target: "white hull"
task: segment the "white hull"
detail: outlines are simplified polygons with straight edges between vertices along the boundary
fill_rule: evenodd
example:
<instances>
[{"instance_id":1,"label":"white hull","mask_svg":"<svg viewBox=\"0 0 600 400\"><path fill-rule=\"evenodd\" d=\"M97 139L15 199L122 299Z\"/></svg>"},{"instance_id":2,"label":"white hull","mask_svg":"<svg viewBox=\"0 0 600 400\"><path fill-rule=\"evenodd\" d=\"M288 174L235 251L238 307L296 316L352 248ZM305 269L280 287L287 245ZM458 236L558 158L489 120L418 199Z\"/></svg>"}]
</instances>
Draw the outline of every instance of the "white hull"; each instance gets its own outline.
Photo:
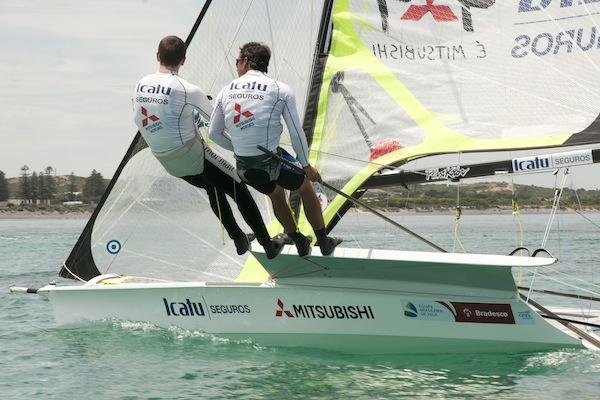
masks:
<instances>
[{"instance_id":1,"label":"white hull","mask_svg":"<svg viewBox=\"0 0 600 400\"><path fill-rule=\"evenodd\" d=\"M263 346L301 346L355 353L420 353L537 351L565 347L582 346L581 341L554 327L518 298L513 282L505 287L496 280L492 298L467 286L442 287L436 284L434 268L471 268L464 261L458 266L452 264L452 254L444 264L437 261L428 268L416 261L352 258L336 253L336 257L309 257L313 260L332 264L311 278L309 273L297 278L281 278L276 282L261 285L188 283L135 283L103 284L102 278L81 286L62 287L46 286L37 292L51 300L58 324L67 324L111 318L135 321L147 321L162 327L176 326L232 339L248 339ZM379 279L367 276L362 279L352 279L340 271L354 271L353 262L369 263ZM307 261L291 255L282 257L278 265L287 262L302 263ZM479 269L486 269L486 277L495 267L510 272L510 268L480 265ZM390 279L399 271L409 277L411 281ZM424 279L418 283L414 270L423 269ZM388 263L388 277L381 276L384 262ZM335 263L346 258L342 270L336 270ZM430 282L428 293L425 279L428 275ZM407 290L410 286L418 288L418 292ZM329 278L321 276L325 270Z\"/></svg>"}]
</instances>

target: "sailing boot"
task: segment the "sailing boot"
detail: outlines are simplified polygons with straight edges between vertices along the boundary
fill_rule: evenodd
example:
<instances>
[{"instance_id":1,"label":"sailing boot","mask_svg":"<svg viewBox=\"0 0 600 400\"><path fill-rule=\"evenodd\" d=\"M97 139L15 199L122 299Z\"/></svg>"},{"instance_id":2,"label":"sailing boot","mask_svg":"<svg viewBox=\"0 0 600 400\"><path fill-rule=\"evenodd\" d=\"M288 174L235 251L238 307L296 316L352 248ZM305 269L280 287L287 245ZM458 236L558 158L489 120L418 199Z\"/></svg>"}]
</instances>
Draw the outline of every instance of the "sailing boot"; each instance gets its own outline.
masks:
<instances>
[{"instance_id":1,"label":"sailing boot","mask_svg":"<svg viewBox=\"0 0 600 400\"><path fill-rule=\"evenodd\" d=\"M296 232L288 233L287 236L290 237L295 244L297 249L298 255L302 257L308 255L310 251L310 245L312 241L312 236L306 236L297 231Z\"/></svg>"},{"instance_id":2,"label":"sailing boot","mask_svg":"<svg viewBox=\"0 0 600 400\"><path fill-rule=\"evenodd\" d=\"M250 247L250 242L251 242L255 239L255 235L253 233L249 233L247 234L242 234L233 238L234 243L236 248L236 251L238 255L242 255L248 251Z\"/></svg>"},{"instance_id":3,"label":"sailing boot","mask_svg":"<svg viewBox=\"0 0 600 400\"><path fill-rule=\"evenodd\" d=\"M284 245L284 239L280 236L282 235L278 235L266 241L259 241L263 248L268 259L272 259L276 257L281 251Z\"/></svg>"},{"instance_id":4,"label":"sailing boot","mask_svg":"<svg viewBox=\"0 0 600 400\"><path fill-rule=\"evenodd\" d=\"M343 242L343 238L331 237L327 236L324 228L322 229L315 230L317 237L317 244L319 245L322 255L327 256L331 254L334 250L336 246Z\"/></svg>"}]
</instances>

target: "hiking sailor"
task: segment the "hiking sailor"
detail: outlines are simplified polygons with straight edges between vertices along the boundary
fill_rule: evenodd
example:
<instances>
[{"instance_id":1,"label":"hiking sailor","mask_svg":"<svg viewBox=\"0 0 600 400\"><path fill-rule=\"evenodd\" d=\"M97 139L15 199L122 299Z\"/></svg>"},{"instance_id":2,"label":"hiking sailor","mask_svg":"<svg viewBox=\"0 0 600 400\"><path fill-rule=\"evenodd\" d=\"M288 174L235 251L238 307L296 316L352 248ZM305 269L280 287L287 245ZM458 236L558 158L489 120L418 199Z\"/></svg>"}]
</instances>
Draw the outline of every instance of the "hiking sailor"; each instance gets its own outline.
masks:
<instances>
[{"instance_id":1,"label":"hiking sailor","mask_svg":"<svg viewBox=\"0 0 600 400\"><path fill-rule=\"evenodd\" d=\"M239 58L235 61L239 77L223 88L217 97L209 128L209 137L219 145L235 153L238 175L247 183L270 197L275 215L297 247L299 255L303 256L309 254L311 238L301 234L297 229L296 223L289 207L284 189L298 190L303 202L306 215L317 237L317 242L323 255L330 255L341 239L327 236L320 204L311 183L320 181L320 173L309 164L308 157L309 152L305 134L302 129L296 106L294 93L288 85L270 78L266 74L270 58L270 49L265 45L254 41L241 46ZM283 128L281 121L282 116L287 125L297 160L284 150L278 147ZM304 170L306 177L282 163L277 159L259 150L256 145L262 146L301 166Z\"/></svg>"},{"instance_id":2,"label":"hiking sailor","mask_svg":"<svg viewBox=\"0 0 600 400\"><path fill-rule=\"evenodd\" d=\"M160 64L159 71L141 79L135 88L134 99L134 118L141 134L157 159L171 175L178 177L195 186L206 190L212 210L222 223L240 255L246 252L253 237L244 233L237 224L224 193L234 199L243 218L253 231L269 258L275 257L280 251L283 245L283 238L271 239L265 226L258 208L246 186L235 174L233 166L219 156L206 145L196 130L194 119L195 112L207 118L212 111L212 107L206 95L197 87L178 76L179 68L185 63L186 45L181 39L175 36L167 36L160 41L157 54L157 60Z\"/></svg>"}]
</instances>

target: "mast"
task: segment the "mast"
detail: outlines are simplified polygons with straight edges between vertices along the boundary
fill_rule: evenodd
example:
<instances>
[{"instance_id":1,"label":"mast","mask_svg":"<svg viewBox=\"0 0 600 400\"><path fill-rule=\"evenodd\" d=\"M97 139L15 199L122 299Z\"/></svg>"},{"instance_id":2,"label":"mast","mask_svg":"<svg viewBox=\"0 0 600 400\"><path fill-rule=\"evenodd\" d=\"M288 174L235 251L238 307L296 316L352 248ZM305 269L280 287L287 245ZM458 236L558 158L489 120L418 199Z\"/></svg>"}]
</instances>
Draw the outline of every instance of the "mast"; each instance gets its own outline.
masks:
<instances>
[{"instance_id":1,"label":"mast","mask_svg":"<svg viewBox=\"0 0 600 400\"><path fill-rule=\"evenodd\" d=\"M96 219L129 160L138 152L147 146L139 131L135 135L133 140L118 167L110 182L77 241L59 272L59 276L69 279L84 280L88 280L100 274L92 255L92 247L91 240L92 232ZM207 12L212 0L207 0L199 14L185 42L187 46L190 44L199 26Z\"/></svg>"}]
</instances>

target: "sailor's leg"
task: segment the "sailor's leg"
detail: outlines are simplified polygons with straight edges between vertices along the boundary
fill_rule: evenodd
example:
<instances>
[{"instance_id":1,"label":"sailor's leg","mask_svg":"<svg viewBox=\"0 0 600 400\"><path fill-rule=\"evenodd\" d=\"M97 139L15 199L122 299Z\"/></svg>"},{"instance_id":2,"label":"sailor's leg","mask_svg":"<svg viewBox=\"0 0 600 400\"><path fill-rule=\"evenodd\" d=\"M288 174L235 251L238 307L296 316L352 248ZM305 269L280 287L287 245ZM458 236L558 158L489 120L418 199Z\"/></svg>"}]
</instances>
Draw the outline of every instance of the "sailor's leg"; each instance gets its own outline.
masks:
<instances>
[{"instance_id":1,"label":"sailor's leg","mask_svg":"<svg viewBox=\"0 0 600 400\"><path fill-rule=\"evenodd\" d=\"M284 228L285 232L289 234L297 231L296 223L293 217L291 210L287 201L287 197L284 190L280 185L276 185L274 190L267 195L270 197L275 215L278 220Z\"/></svg>"},{"instance_id":2,"label":"sailor's leg","mask_svg":"<svg viewBox=\"0 0 600 400\"><path fill-rule=\"evenodd\" d=\"M325 228L324 221L320 204L313 187L309 180L305 178L298 191L301 197L307 219L315 231Z\"/></svg>"},{"instance_id":3,"label":"sailor's leg","mask_svg":"<svg viewBox=\"0 0 600 400\"><path fill-rule=\"evenodd\" d=\"M221 222L228 233L229 237L233 239L238 238L245 235L235 220L233 213L229 204L226 199L225 194L209 180L205 174L206 172L206 165L210 164L205 162L205 172L202 174L184 177L180 178L194 186L205 189L209 198L209 201L212 211Z\"/></svg>"},{"instance_id":4,"label":"sailor's leg","mask_svg":"<svg viewBox=\"0 0 600 400\"><path fill-rule=\"evenodd\" d=\"M211 183L219 188L234 200L242 216L245 221L255 234L260 244L265 243L271 239L266 228L259 210L253 198L245 184L237 181L210 162L205 163L205 176Z\"/></svg>"}]
</instances>

